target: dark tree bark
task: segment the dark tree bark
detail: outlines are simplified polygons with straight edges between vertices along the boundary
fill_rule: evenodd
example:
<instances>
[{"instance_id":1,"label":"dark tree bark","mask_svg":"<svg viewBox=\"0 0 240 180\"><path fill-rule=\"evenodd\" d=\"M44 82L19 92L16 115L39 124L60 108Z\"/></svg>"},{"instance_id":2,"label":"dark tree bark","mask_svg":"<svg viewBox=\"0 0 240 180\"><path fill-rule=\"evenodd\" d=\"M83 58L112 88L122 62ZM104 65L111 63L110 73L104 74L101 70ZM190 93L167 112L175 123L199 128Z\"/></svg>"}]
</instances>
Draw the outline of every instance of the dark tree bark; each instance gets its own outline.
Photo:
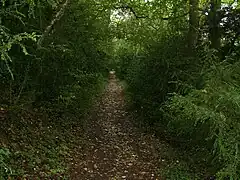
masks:
<instances>
[{"instance_id":1,"label":"dark tree bark","mask_svg":"<svg viewBox=\"0 0 240 180\"><path fill-rule=\"evenodd\" d=\"M188 45L191 50L193 50L195 48L198 38L199 19L199 11L198 13L199 5L199 0L189 0L190 11L189 12L189 26L188 41Z\"/></svg>"},{"instance_id":2,"label":"dark tree bark","mask_svg":"<svg viewBox=\"0 0 240 180\"><path fill-rule=\"evenodd\" d=\"M211 44L211 48L217 49L217 50L219 49L221 45L220 40L221 40L220 25L221 18L220 15L221 4L221 0L211 0L210 7L209 18L208 16L209 22L209 37Z\"/></svg>"}]
</instances>

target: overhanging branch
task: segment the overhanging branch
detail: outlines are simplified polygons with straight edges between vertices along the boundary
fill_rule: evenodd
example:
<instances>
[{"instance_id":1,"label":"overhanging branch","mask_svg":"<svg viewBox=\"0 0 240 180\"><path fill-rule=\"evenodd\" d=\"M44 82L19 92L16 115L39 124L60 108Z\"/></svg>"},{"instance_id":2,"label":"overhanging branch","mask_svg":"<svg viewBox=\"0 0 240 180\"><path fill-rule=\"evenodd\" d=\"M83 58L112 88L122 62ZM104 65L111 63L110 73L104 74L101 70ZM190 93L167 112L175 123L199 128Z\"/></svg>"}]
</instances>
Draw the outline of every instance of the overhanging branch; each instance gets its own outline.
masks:
<instances>
[{"instance_id":1,"label":"overhanging branch","mask_svg":"<svg viewBox=\"0 0 240 180\"><path fill-rule=\"evenodd\" d=\"M134 7L127 6L129 5L122 5L124 6L114 7L116 9L128 10L134 15L136 19L147 18L149 17L147 16L141 16L137 15L137 14L133 8Z\"/></svg>"},{"instance_id":2,"label":"overhanging branch","mask_svg":"<svg viewBox=\"0 0 240 180\"><path fill-rule=\"evenodd\" d=\"M47 37L51 30L58 20L60 20L64 13L65 9L68 4L70 0L66 0L64 4L63 4L61 8L57 13L51 22L49 26L47 26L44 32L41 37L38 41L37 44L38 48L40 48L42 44L44 39L46 38L44 37Z\"/></svg>"},{"instance_id":3,"label":"overhanging branch","mask_svg":"<svg viewBox=\"0 0 240 180\"><path fill-rule=\"evenodd\" d=\"M124 6L114 7L116 9L128 10L134 15L136 19L140 19L147 18L150 16L141 16L137 15L137 14L133 7L131 7L127 5L122 5ZM166 20L170 20L180 18L188 15L190 13L188 12L186 13L185 13L176 17L163 17L159 19Z\"/></svg>"},{"instance_id":4,"label":"overhanging branch","mask_svg":"<svg viewBox=\"0 0 240 180\"><path fill-rule=\"evenodd\" d=\"M136 18L137 19L144 18L148 18L148 16L138 16L132 7L129 7L130 12L132 12Z\"/></svg>"}]
</instances>

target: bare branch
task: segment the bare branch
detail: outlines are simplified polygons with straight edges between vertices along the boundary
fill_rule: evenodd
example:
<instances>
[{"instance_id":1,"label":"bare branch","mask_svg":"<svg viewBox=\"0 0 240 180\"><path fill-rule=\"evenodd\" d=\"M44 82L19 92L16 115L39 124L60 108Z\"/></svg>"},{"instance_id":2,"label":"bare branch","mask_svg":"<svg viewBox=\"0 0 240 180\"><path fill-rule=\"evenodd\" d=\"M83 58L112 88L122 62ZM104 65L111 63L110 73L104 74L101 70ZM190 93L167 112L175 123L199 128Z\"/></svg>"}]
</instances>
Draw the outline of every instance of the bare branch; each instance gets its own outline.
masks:
<instances>
[{"instance_id":1,"label":"bare branch","mask_svg":"<svg viewBox=\"0 0 240 180\"><path fill-rule=\"evenodd\" d=\"M60 20L64 13L65 9L68 4L70 0L66 0L64 4L63 4L61 8L55 16L51 22L49 26L47 26L44 32L41 37L38 41L37 44L38 48L40 48L42 44L45 37L48 36L48 35L55 24L58 20Z\"/></svg>"}]
</instances>

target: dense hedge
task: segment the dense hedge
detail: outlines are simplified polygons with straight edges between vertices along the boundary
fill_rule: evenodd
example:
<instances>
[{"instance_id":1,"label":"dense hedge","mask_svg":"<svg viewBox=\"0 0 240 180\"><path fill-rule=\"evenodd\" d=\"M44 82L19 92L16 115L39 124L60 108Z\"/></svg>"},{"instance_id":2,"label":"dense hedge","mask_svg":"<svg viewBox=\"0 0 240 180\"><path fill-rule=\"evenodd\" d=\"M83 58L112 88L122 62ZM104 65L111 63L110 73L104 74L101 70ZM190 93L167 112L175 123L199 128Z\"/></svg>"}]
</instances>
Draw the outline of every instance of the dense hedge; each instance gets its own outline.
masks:
<instances>
[{"instance_id":1,"label":"dense hedge","mask_svg":"<svg viewBox=\"0 0 240 180\"><path fill-rule=\"evenodd\" d=\"M184 39L181 35L167 38L138 55L129 53L128 56L119 56L119 74L128 84L128 91L134 106L141 115L146 123L155 127L156 131L167 131L168 135L172 137L183 145L185 144L188 148L195 149L199 159L208 166L211 166L211 171L216 174L219 179L229 178L238 179L239 177L240 157L238 151L240 139L239 138L239 122L240 114L239 103L240 65L238 61L239 57L235 55L230 56L222 61L216 60L217 57L214 51L199 48L195 56L190 56L187 49L184 46Z\"/></svg>"}]
</instances>

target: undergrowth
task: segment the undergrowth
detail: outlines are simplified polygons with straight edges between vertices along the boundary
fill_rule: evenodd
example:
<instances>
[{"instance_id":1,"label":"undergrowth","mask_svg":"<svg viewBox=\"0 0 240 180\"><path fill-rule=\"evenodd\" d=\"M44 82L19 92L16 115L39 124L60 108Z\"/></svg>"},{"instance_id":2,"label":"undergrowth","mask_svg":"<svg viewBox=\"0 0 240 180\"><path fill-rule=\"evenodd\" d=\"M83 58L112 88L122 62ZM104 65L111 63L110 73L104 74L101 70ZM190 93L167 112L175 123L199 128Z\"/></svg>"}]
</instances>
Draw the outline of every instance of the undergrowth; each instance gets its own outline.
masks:
<instances>
[{"instance_id":1,"label":"undergrowth","mask_svg":"<svg viewBox=\"0 0 240 180\"><path fill-rule=\"evenodd\" d=\"M208 177L216 177L219 179L239 179L240 175L239 136L239 115L240 110L239 101L240 67L237 56L230 56L221 61L214 51L210 50L206 53L207 49L201 50L201 46L194 57L189 55L181 44L185 42L180 35L176 37L169 37L162 45L162 42L155 46L138 55L131 53L127 56L128 60L119 54L120 60L118 65L121 70L118 72L121 78L125 80L127 84L127 91L137 113L141 118L141 122L151 130L164 137L174 146L186 152L183 158L187 162L190 158L200 170L196 170L205 172ZM191 174L181 170L181 166L174 166L166 170L166 177L174 179L191 179Z\"/></svg>"},{"instance_id":2,"label":"undergrowth","mask_svg":"<svg viewBox=\"0 0 240 180\"><path fill-rule=\"evenodd\" d=\"M104 41L98 38L109 34L107 20L105 23L98 18L110 16L107 11L99 13L97 8L90 3L74 0L69 3L65 1L54 0L48 1L28 1L24 0L0 1L0 47L1 51L0 72L0 91L1 95L0 100L0 177L4 179L25 179L51 179L58 178L62 179L67 178L67 162L71 148L76 143L81 143L82 132L86 123L83 118L90 107L94 98L103 88L105 82L104 73L106 75L108 58L102 48Z\"/></svg>"},{"instance_id":3,"label":"undergrowth","mask_svg":"<svg viewBox=\"0 0 240 180\"><path fill-rule=\"evenodd\" d=\"M197 175L196 175L192 172L191 171L188 164L181 163L177 162L174 162L169 165L161 170L160 173L166 180L200 180L201 178Z\"/></svg>"},{"instance_id":4,"label":"undergrowth","mask_svg":"<svg viewBox=\"0 0 240 180\"><path fill-rule=\"evenodd\" d=\"M240 175L239 173L240 161L239 153L238 152L240 139L239 130L240 125L238 121L240 117L240 100L239 95L240 73L239 75L240 66L238 62L233 64L224 63L212 67L213 70L206 76L206 84L202 90L193 90L186 96L175 94L163 108L164 110L165 119L168 119L167 127L171 132L187 139L191 142L200 144L209 150L210 162L215 168L218 179L223 179L227 177L233 179L238 179Z\"/></svg>"},{"instance_id":5,"label":"undergrowth","mask_svg":"<svg viewBox=\"0 0 240 180\"><path fill-rule=\"evenodd\" d=\"M0 153L0 176L3 179L14 178L24 178L37 179L35 178L52 179L56 178L64 179L68 179L68 170L69 160L71 153L71 149L77 144L82 144L82 140L85 124L84 117L91 105L97 94L102 91L105 85L105 81L103 77L99 76L94 85L90 85L88 90L86 89L83 90L79 87L71 88L71 92L64 91L65 95L56 100L55 104L46 104L43 106L32 109L24 109L17 107L11 107L5 108L5 114L1 117L2 125L0 128L0 133L2 138L0 141L1 148ZM61 98L65 96L65 100ZM73 95L76 98L72 98Z\"/></svg>"}]
</instances>

